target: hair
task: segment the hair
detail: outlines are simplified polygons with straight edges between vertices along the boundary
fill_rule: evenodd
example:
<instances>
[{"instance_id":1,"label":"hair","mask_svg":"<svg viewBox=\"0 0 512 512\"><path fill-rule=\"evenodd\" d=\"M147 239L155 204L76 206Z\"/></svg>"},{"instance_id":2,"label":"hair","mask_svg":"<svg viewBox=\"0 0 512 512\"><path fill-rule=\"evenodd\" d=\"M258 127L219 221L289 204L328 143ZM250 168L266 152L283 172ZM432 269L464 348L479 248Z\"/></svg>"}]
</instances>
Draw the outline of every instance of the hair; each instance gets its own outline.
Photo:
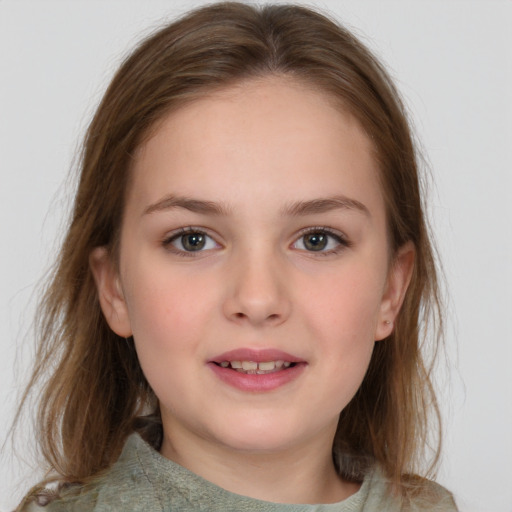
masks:
<instances>
[{"instance_id":1,"label":"hair","mask_svg":"<svg viewBox=\"0 0 512 512\"><path fill-rule=\"evenodd\" d=\"M21 406L27 402L30 391L43 382L37 417L38 444L50 470L45 484L53 479L64 483L87 482L115 463L126 439L134 431L138 431L158 450L161 433L158 401L141 371L133 343L114 334L103 317L88 260L93 248L105 245L113 261L117 261L120 231L134 152L164 117L177 108L220 89L258 78L281 77L310 86L334 99L342 109L355 116L372 143L386 205L391 255L408 241L415 246L415 262L412 278L392 334L376 345L361 388L341 414L333 446L333 460L340 473L349 479L360 480L368 461L378 463L398 491L405 489L409 476L430 461L421 474L431 476L438 460L440 447L439 413L431 379L431 367L422 354L429 330L435 353L441 339L442 317L434 254L423 209L419 160L404 106L390 77L372 53L347 30L325 16L307 8L290 5L251 6L230 1L198 8L146 38L122 64L107 90L87 130L81 154L80 177L69 228L56 265L41 302L36 327L38 338L37 362ZM433 420L435 438L431 444Z\"/></svg>"}]
</instances>

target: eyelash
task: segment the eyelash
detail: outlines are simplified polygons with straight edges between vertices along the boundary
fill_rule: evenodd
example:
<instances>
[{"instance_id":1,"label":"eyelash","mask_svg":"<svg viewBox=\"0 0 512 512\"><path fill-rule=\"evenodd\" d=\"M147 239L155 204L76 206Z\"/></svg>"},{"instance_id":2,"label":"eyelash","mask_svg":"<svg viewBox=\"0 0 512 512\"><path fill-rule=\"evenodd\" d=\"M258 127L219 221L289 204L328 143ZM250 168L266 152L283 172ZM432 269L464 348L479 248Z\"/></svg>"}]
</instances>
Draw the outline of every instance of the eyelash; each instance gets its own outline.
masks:
<instances>
[{"instance_id":1,"label":"eyelash","mask_svg":"<svg viewBox=\"0 0 512 512\"><path fill-rule=\"evenodd\" d=\"M181 228L175 231L165 238L162 242L162 246L167 250L179 256L186 257L196 257L205 250L191 251L184 250L174 247L173 243L186 235L196 234L197 235L201 235L209 239L214 241L216 245L218 245L213 238L204 229L191 226Z\"/></svg>"},{"instance_id":2,"label":"eyelash","mask_svg":"<svg viewBox=\"0 0 512 512\"><path fill-rule=\"evenodd\" d=\"M337 246L326 251L322 249L317 251L304 249L297 249L303 252L311 255L326 256L337 254L352 246L352 243L347 239L345 235L339 232L323 226L307 227L300 231L291 246L292 247L302 240L302 244L305 236L312 234L326 235L330 239L336 240ZM172 243L186 235L194 234L206 237L214 242L218 246L213 237L208 234L204 229L190 226L181 228L167 236L162 242L162 246L167 250L177 255L184 257L197 257L199 254L212 249L205 249L201 248L196 251L189 251L175 247Z\"/></svg>"},{"instance_id":3,"label":"eyelash","mask_svg":"<svg viewBox=\"0 0 512 512\"><path fill-rule=\"evenodd\" d=\"M352 246L352 244L343 233L324 226L307 227L300 231L292 246L296 244L306 236L310 234L320 234L325 235L329 238L334 239L337 244L337 246L329 250L311 251L304 249L298 249L304 252L316 256L326 256L335 255Z\"/></svg>"}]
</instances>

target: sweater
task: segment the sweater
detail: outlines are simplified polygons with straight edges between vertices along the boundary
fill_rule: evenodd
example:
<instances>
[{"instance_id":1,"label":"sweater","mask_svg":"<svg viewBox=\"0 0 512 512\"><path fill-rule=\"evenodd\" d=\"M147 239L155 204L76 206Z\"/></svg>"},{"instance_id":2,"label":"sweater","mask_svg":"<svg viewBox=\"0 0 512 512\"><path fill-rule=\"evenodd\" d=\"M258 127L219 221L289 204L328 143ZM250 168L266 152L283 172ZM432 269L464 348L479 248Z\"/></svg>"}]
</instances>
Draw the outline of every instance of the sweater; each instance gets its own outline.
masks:
<instances>
[{"instance_id":1,"label":"sweater","mask_svg":"<svg viewBox=\"0 0 512 512\"><path fill-rule=\"evenodd\" d=\"M337 503L313 505L305 504L281 504L258 500L229 492L202 478L158 453L136 433L128 438L121 455L112 468L93 484L69 491L64 491L64 495L45 506L30 505L24 509L28 512L188 512L194 511L235 512L394 512L402 511L413 512L425 511L448 512L457 511L452 495L440 486L432 482L427 482L427 492L422 492L423 499L404 506L398 498L392 496L381 472L376 467L368 473L358 491L347 499Z\"/></svg>"}]
</instances>

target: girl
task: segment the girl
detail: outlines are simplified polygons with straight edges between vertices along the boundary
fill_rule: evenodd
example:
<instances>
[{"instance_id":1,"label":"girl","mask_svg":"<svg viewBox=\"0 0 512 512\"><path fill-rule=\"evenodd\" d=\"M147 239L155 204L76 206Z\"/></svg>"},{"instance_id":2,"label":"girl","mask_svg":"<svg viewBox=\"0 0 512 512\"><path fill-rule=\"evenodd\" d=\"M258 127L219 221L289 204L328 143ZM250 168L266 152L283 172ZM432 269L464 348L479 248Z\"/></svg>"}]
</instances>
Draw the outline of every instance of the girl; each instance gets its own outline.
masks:
<instances>
[{"instance_id":1,"label":"girl","mask_svg":"<svg viewBox=\"0 0 512 512\"><path fill-rule=\"evenodd\" d=\"M87 132L74 211L56 271L43 302L38 360L29 388L34 387L49 366L54 371L46 381L39 409L39 442L49 468L48 478L29 493L18 510L82 511L285 510L380 511L411 510L456 510L450 493L418 475L428 441L431 408L437 418L436 400L420 348L424 324L439 313L436 272L422 208L415 151L404 110L388 75L365 47L344 29L312 10L293 6L253 7L237 3L220 3L193 12L145 40L123 64L110 85Z\"/></svg>"}]
</instances>

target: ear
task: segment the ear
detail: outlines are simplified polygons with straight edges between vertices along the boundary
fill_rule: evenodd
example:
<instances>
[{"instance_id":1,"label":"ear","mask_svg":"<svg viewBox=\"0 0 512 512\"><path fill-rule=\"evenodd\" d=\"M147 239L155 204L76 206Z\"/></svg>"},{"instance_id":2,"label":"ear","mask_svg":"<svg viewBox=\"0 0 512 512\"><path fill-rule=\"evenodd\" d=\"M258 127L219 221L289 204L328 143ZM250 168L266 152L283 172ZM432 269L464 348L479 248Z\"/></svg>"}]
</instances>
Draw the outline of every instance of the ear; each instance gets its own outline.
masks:
<instances>
[{"instance_id":1,"label":"ear","mask_svg":"<svg viewBox=\"0 0 512 512\"><path fill-rule=\"evenodd\" d=\"M414 266L415 250L412 242L406 242L397 252L390 266L386 283L380 307L380 311L375 333L375 341L384 339L392 333L394 327L394 323L402 305L408 287L410 282Z\"/></svg>"},{"instance_id":2,"label":"ear","mask_svg":"<svg viewBox=\"0 0 512 512\"><path fill-rule=\"evenodd\" d=\"M132 331L127 307L122 290L118 273L106 247L95 247L91 253L89 259L89 264L95 280L99 302L105 318L111 329L117 334L122 337L128 337L132 335Z\"/></svg>"}]
</instances>

